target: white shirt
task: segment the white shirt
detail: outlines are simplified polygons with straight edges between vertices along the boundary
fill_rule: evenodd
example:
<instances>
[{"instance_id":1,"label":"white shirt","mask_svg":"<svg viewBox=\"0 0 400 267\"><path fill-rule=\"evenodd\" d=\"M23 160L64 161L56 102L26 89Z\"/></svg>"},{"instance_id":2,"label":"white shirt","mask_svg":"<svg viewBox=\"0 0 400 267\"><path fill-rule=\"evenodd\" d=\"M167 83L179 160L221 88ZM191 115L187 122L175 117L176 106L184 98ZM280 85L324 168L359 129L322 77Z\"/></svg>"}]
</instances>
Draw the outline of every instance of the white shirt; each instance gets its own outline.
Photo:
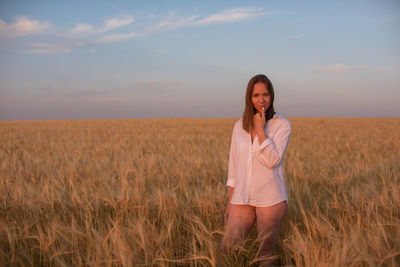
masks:
<instances>
[{"instance_id":1,"label":"white shirt","mask_svg":"<svg viewBox=\"0 0 400 267\"><path fill-rule=\"evenodd\" d=\"M235 123L233 130L229 158L227 186L234 187L231 203L234 204L251 205L257 207L265 207L273 205L286 200L288 205L288 197L284 175L283 160L289 141L291 130L291 125L289 121L281 116L279 113L275 113L273 117L266 124L264 129L268 138L260 145L256 134L252 144L250 134L243 129L243 123L241 119Z\"/></svg>"}]
</instances>

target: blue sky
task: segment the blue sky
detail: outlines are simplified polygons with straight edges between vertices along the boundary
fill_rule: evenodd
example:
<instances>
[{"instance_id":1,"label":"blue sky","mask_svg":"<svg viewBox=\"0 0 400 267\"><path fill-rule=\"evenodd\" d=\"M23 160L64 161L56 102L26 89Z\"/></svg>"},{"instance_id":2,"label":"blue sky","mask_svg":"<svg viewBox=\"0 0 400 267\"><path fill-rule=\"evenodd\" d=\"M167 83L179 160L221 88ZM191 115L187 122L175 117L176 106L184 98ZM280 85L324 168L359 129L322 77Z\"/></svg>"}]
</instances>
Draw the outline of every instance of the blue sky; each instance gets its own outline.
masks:
<instances>
[{"instance_id":1,"label":"blue sky","mask_svg":"<svg viewBox=\"0 0 400 267\"><path fill-rule=\"evenodd\" d=\"M400 117L400 1L348 1L0 1L0 120L60 119L178 117L240 117L243 111L245 90L248 80L256 74L264 73L271 79L276 91L275 109L286 116Z\"/></svg>"}]
</instances>

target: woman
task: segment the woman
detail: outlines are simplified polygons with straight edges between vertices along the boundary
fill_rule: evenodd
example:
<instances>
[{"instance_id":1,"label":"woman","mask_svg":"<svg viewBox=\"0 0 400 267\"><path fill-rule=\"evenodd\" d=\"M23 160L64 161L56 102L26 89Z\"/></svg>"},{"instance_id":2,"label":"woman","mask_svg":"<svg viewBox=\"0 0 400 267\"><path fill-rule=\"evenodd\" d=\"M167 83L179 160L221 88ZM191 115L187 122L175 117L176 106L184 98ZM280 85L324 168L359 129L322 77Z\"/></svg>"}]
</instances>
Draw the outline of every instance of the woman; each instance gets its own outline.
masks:
<instances>
[{"instance_id":1,"label":"woman","mask_svg":"<svg viewBox=\"0 0 400 267\"><path fill-rule=\"evenodd\" d=\"M289 121L274 111L273 103L274 99L274 91L271 81L264 75L256 75L248 83L245 100L245 108L242 118L234 124L229 157L227 186L229 187L229 198L225 216L225 235L221 243L221 249L225 251L236 247L247 235L255 222L257 226L257 239L260 243L258 258L264 267L272 264L275 244L285 215L288 209L288 198L284 176L283 160L288 144L291 131L291 125Z\"/></svg>"}]
</instances>

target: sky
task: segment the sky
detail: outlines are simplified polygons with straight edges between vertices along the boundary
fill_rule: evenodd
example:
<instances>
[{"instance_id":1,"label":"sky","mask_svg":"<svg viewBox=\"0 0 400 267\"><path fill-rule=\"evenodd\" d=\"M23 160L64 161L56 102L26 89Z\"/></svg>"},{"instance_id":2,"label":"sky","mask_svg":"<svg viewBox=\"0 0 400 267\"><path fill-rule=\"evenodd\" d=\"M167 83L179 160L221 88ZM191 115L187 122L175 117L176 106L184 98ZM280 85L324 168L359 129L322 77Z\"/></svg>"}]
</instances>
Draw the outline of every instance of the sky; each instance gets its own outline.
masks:
<instances>
[{"instance_id":1,"label":"sky","mask_svg":"<svg viewBox=\"0 0 400 267\"><path fill-rule=\"evenodd\" d=\"M379 0L317 1L114 1L40 1L1 0L0 6L0 120L94 119L109 118L222 117L240 117L243 111L246 86L252 76L265 73L270 79L275 89L275 110L288 117L308 116L325 117L400 117L400 1Z\"/></svg>"}]
</instances>

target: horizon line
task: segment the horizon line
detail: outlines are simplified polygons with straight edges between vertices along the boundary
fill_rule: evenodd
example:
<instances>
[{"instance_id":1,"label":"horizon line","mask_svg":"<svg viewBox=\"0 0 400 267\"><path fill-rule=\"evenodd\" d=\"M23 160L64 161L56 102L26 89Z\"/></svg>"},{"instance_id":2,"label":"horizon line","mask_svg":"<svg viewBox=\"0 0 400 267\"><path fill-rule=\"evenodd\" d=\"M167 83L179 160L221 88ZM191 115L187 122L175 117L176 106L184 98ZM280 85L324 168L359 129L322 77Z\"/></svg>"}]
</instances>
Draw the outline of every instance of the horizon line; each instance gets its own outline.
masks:
<instances>
[{"instance_id":1,"label":"horizon line","mask_svg":"<svg viewBox=\"0 0 400 267\"><path fill-rule=\"evenodd\" d=\"M171 119L197 119L195 120L204 119L239 119L242 117L122 117L118 118L74 118L52 119L12 119L8 120L0 119L0 122L27 122L48 121L72 121L95 120L138 120ZM292 119L400 119L400 116L284 116L285 118Z\"/></svg>"}]
</instances>

